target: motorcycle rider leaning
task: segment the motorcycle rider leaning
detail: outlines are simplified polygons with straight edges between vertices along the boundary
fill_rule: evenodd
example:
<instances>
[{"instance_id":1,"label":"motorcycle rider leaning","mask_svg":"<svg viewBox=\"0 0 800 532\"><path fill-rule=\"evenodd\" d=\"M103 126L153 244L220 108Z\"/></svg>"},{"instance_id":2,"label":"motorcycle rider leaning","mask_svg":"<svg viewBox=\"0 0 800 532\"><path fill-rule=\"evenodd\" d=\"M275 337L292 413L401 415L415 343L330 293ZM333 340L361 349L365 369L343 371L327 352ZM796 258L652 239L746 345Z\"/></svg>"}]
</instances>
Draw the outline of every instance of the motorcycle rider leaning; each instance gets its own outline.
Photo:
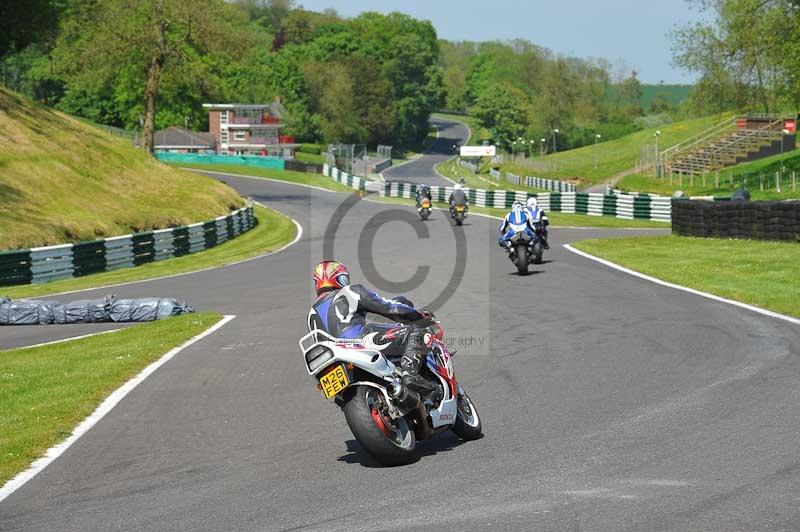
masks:
<instances>
[{"instance_id":1,"label":"motorcycle rider leaning","mask_svg":"<svg viewBox=\"0 0 800 532\"><path fill-rule=\"evenodd\" d=\"M454 207L457 205L463 205L468 206L468 199L466 194L463 189L461 184L455 184L451 193L448 200L450 209L451 218L455 218L455 211Z\"/></svg>"},{"instance_id":2,"label":"motorcycle rider leaning","mask_svg":"<svg viewBox=\"0 0 800 532\"><path fill-rule=\"evenodd\" d=\"M514 229L510 227L511 224L518 225L525 225L525 231L533 240L535 237L535 230L531 222L532 220L528 212L519 201L515 201L512 206L512 210L505 217L499 228L501 234L498 241L499 246L505 248L510 252L509 241L516 233Z\"/></svg>"},{"instance_id":3,"label":"motorcycle rider leaning","mask_svg":"<svg viewBox=\"0 0 800 532\"><path fill-rule=\"evenodd\" d=\"M351 285L349 273L344 265L336 261L325 260L319 263L314 270L313 275L317 299L308 313L308 330L321 329L336 338L359 339L371 333L376 333L373 340L376 345L386 344L386 349L396 349L402 352L400 377L404 389L395 391L398 399L409 408L415 407L421 401L418 394L427 395L434 390L433 384L419 374L420 368L425 358L424 329L430 322L432 314L426 311L415 309L407 298L386 299L359 284ZM401 323L386 324L366 321L366 316L370 312Z\"/></svg>"},{"instance_id":4,"label":"motorcycle rider leaning","mask_svg":"<svg viewBox=\"0 0 800 532\"><path fill-rule=\"evenodd\" d=\"M548 238L548 233L547 226L549 225L549 221L543 209L538 206L538 200L534 197L528 197L525 208L531 219L531 223L535 228L538 223L540 227L539 234L541 238L544 249L549 249Z\"/></svg>"}]
</instances>

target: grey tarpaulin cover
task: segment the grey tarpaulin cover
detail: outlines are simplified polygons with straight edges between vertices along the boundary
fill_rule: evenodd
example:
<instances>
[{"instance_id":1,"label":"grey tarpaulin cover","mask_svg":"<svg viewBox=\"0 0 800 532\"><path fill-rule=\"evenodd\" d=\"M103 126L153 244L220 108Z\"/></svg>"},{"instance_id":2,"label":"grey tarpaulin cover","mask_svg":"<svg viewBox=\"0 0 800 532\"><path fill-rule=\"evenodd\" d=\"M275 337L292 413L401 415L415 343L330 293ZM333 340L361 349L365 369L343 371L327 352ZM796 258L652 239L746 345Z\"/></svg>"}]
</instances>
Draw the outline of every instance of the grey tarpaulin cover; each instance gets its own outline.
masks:
<instances>
[{"instance_id":1,"label":"grey tarpaulin cover","mask_svg":"<svg viewBox=\"0 0 800 532\"><path fill-rule=\"evenodd\" d=\"M195 311L190 306L174 299L164 298L118 299L112 294L102 299L94 300L80 300L68 302L29 300L13 300L0 296L0 325L71 324L78 323L119 322L135 322L152 321Z\"/></svg>"}]
</instances>

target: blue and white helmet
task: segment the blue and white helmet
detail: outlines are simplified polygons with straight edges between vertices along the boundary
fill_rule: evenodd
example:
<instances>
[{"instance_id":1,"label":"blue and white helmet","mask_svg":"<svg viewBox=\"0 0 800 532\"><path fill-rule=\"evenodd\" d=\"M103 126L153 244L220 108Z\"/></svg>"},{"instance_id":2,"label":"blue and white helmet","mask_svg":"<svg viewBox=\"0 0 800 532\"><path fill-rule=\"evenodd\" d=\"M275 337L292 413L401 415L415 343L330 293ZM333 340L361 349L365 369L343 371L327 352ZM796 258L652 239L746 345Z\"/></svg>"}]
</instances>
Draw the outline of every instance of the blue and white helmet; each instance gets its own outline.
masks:
<instances>
[{"instance_id":1,"label":"blue and white helmet","mask_svg":"<svg viewBox=\"0 0 800 532\"><path fill-rule=\"evenodd\" d=\"M536 210L538 206L538 202L536 198L537 197L529 197L527 200L527 207L532 210Z\"/></svg>"}]
</instances>

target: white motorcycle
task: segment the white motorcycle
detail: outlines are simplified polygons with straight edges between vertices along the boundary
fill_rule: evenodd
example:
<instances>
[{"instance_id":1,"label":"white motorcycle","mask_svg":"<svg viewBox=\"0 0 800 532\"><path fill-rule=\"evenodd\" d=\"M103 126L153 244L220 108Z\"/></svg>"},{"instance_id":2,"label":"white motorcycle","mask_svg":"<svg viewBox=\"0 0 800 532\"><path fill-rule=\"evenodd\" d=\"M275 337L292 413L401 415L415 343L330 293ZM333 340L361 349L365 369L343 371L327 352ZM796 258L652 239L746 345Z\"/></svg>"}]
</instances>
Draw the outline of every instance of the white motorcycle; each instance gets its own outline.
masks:
<instances>
[{"instance_id":1,"label":"white motorcycle","mask_svg":"<svg viewBox=\"0 0 800 532\"><path fill-rule=\"evenodd\" d=\"M333 399L342 410L353 434L367 452L383 465L404 465L417 459L415 451L417 441L429 438L440 432L451 430L465 440L474 440L482 437L482 424L475 405L455 379L452 357L443 340L443 329L435 320L425 331L426 359L420 371L421 375L436 385L433 392L423 397L416 407L408 409L399 398L403 389L400 383L398 357L384 353L386 347L373 344L374 333L362 339L337 339L320 330L315 330L304 336L299 343L308 372L317 382L317 386L327 399Z\"/></svg>"}]
</instances>

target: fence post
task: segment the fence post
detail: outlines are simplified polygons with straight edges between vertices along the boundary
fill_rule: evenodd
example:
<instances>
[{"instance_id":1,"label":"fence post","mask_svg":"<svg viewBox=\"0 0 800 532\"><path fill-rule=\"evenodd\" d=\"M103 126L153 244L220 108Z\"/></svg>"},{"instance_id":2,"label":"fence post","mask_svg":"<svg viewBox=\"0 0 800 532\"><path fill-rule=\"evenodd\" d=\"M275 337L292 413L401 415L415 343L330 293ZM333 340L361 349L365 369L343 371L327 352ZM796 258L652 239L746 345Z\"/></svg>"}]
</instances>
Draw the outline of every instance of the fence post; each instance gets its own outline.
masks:
<instances>
[{"instance_id":1,"label":"fence post","mask_svg":"<svg viewBox=\"0 0 800 532\"><path fill-rule=\"evenodd\" d=\"M796 186L797 182L796 179L796 171L793 171L792 174L792 189L794 193L796 190Z\"/></svg>"},{"instance_id":2,"label":"fence post","mask_svg":"<svg viewBox=\"0 0 800 532\"><path fill-rule=\"evenodd\" d=\"M715 190L718 189L719 189L719 170L716 171L715 180Z\"/></svg>"},{"instance_id":3,"label":"fence post","mask_svg":"<svg viewBox=\"0 0 800 532\"><path fill-rule=\"evenodd\" d=\"M776 190L779 194L781 192L780 173L781 172L776 172Z\"/></svg>"},{"instance_id":4,"label":"fence post","mask_svg":"<svg viewBox=\"0 0 800 532\"><path fill-rule=\"evenodd\" d=\"M702 184L704 191L706 188L706 175L705 171L702 175Z\"/></svg>"},{"instance_id":5,"label":"fence post","mask_svg":"<svg viewBox=\"0 0 800 532\"><path fill-rule=\"evenodd\" d=\"M764 177L762 172L760 175L760 191L763 191L764 189Z\"/></svg>"}]
</instances>

